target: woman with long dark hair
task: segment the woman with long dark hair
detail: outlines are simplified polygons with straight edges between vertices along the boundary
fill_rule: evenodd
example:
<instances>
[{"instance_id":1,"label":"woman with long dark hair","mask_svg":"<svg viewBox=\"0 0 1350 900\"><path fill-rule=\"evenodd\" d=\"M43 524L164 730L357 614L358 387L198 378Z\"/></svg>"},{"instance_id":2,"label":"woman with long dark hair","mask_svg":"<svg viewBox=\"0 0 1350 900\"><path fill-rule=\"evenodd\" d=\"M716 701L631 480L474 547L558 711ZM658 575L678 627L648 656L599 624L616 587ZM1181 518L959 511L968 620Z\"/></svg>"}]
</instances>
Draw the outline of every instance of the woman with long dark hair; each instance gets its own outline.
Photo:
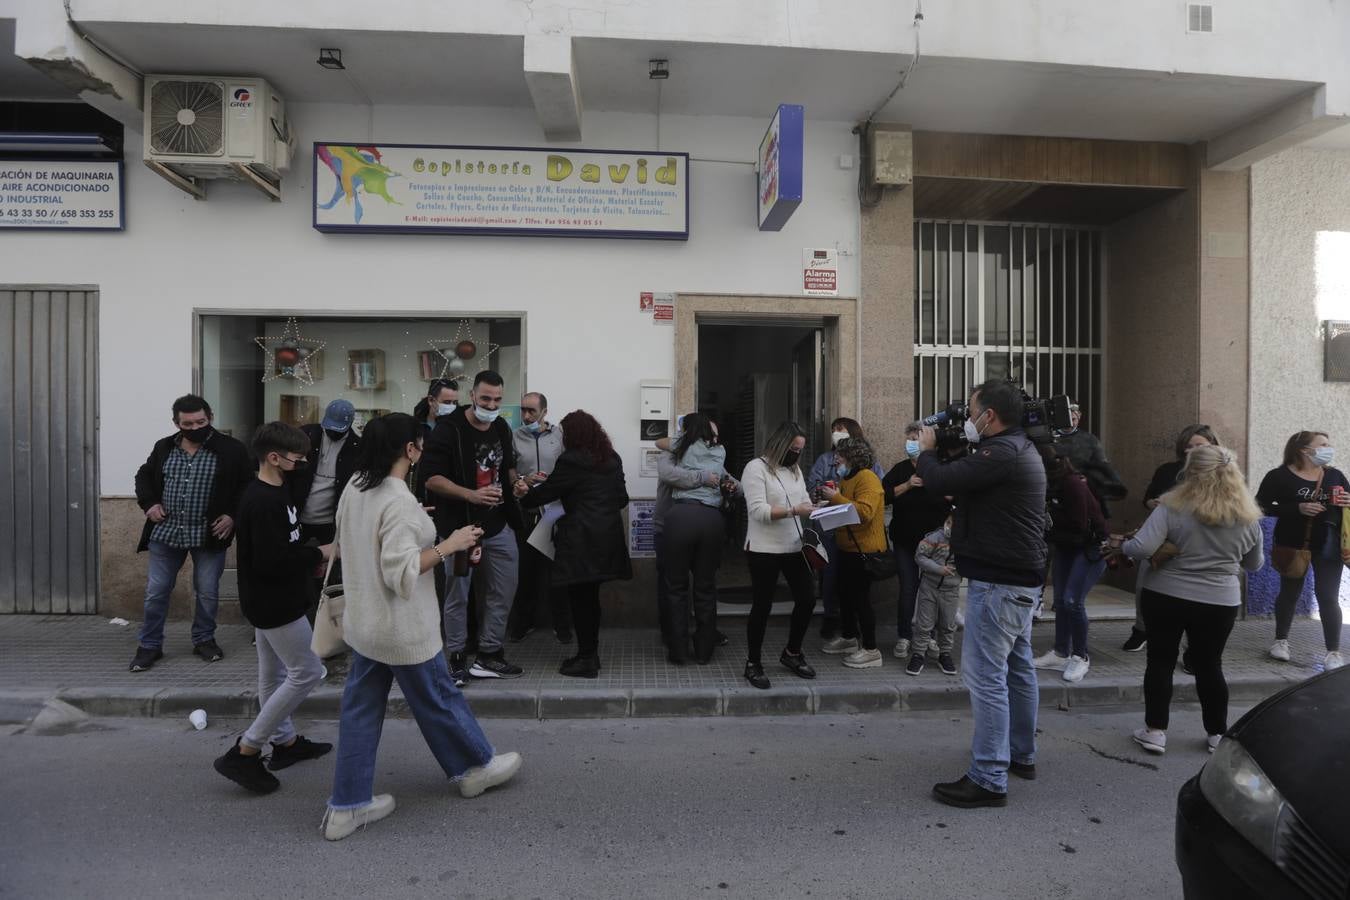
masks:
<instances>
[{"instance_id":1,"label":"woman with long dark hair","mask_svg":"<svg viewBox=\"0 0 1350 900\"><path fill-rule=\"evenodd\" d=\"M1332 466L1335 454L1326 432L1300 431L1291 436L1285 445L1283 465L1267 473L1255 497L1266 514L1277 517L1273 539L1272 564L1280 570L1281 584L1275 607L1276 634L1268 655L1280 661L1291 660L1288 635L1309 568L1313 574L1315 595L1326 644L1325 669L1332 670L1345 664L1339 648L1342 623L1339 595L1343 566L1340 548L1343 507L1350 504L1350 482L1340 470ZM1285 563L1307 550L1311 558L1296 572Z\"/></svg>"},{"instance_id":2,"label":"woman with long dark hair","mask_svg":"<svg viewBox=\"0 0 1350 900\"><path fill-rule=\"evenodd\" d=\"M566 676L596 678L601 667L598 651L600 617L599 588L606 581L633 577L622 515L629 501L622 464L603 426L587 412L578 409L566 415L561 422L563 450L547 479L530 487L524 479L516 483L515 493L527 509L560 500L565 513L555 522L553 536L555 551L550 578L553 586L566 588L577 641L577 655L564 660L559 671Z\"/></svg>"},{"instance_id":3,"label":"woman with long dark hair","mask_svg":"<svg viewBox=\"0 0 1350 900\"><path fill-rule=\"evenodd\" d=\"M397 681L427 743L445 773L467 798L508 780L518 771L522 761L518 753L495 754L450 674L444 657L430 571L455 553L470 548L483 533L477 526L463 527L438 544L432 521L406 484L409 469L420 459L424 428L411 415L396 413L372 419L363 432L357 469L341 497L336 516L339 550L344 562L345 613L343 619L344 639L351 649L348 678L343 692L333 789L323 823L324 837L336 841L393 812L395 804L392 794L373 795L376 757L391 684Z\"/></svg>"},{"instance_id":4,"label":"woman with long dark hair","mask_svg":"<svg viewBox=\"0 0 1350 900\"><path fill-rule=\"evenodd\" d=\"M837 489L827 485L822 488L823 497L832 505L852 503L860 520L858 524L837 529L835 542L839 559L839 586L841 635L823 644L821 652L844 656L842 663L850 668L869 668L883 666L883 658L876 645L875 617L870 598L872 578L864 562L864 554L884 553L888 550L884 524L884 497L880 479L873 470L874 460L872 449L866 441L850 438L841 441L835 448L836 474L840 481Z\"/></svg>"},{"instance_id":5,"label":"woman with long dark hair","mask_svg":"<svg viewBox=\"0 0 1350 900\"><path fill-rule=\"evenodd\" d=\"M748 654L743 676L751 686L766 690L771 684L763 669L761 657L763 640L780 572L785 577L794 601L787 644L780 657L780 664L801 678L814 678L816 673L803 656L802 644L815 605L811 571L802 555L803 520L813 509L798 462L807 438L797 423L783 422L770 436L761 455L747 464L741 479L747 505L748 521L745 549L752 582L752 608L747 623Z\"/></svg>"}]
</instances>

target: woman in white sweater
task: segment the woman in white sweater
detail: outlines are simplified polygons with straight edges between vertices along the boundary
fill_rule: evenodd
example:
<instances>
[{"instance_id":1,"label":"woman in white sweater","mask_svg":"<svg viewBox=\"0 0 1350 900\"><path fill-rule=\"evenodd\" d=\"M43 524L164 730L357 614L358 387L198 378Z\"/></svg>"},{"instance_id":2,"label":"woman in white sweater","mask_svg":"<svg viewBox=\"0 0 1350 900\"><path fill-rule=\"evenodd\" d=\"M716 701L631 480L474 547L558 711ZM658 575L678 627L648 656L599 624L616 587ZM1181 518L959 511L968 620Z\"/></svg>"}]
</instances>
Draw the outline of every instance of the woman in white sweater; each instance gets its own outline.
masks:
<instances>
[{"instance_id":1,"label":"woman in white sweater","mask_svg":"<svg viewBox=\"0 0 1350 900\"><path fill-rule=\"evenodd\" d=\"M794 600L787 645L780 657L781 664L801 678L814 678L816 674L803 655L802 644L814 609L813 576L802 555L802 518L813 511L798 462L805 443L805 435L795 423L784 422L771 435L761 456L746 464L741 481L749 516L745 549L752 582L752 608L747 624L748 656L743 676L751 686L764 690L771 686L762 666L761 649L780 572L786 580Z\"/></svg>"},{"instance_id":2,"label":"woman in white sweater","mask_svg":"<svg viewBox=\"0 0 1350 900\"><path fill-rule=\"evenodd\" d=\"M349 672L343 693L333 790L322 827L327 840L341 840L360 827L389 815L396 805L391 794L373 795L375 761L390 688L396 679L432 753L464 797L472 797L513 777L522 762L518 753L495 754L463 696L450 677L442 648L432 571L454 553L469 550L483 533L477 526L464 527L437 544L433 523L407 486L408 470L420 460L424 429L412 416L396 412L370 421L363 433L357 470L340 498L336 520L345 591L344 638L351 649Z\"/></svg>"}]
</instances>

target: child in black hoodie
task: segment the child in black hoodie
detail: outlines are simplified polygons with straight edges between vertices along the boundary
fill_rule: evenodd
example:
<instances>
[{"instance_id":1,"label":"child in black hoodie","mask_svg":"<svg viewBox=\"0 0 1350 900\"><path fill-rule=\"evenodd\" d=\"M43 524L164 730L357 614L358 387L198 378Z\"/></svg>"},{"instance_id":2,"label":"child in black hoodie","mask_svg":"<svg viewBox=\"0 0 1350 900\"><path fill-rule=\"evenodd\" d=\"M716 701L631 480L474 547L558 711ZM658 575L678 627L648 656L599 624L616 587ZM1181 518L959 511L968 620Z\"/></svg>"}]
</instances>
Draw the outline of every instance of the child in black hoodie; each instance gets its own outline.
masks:
<instances>
[{"instance_id":1,"label":"child in black hoodie","mask_svg":"<svg viewBox=\"0 0 1350 900\"><path fill-rule=\"evenodd\" d=\"M263 765L262 751L270 740L272 748L267 768L276 771L303 760L318 758L333 749L331 744L310 741L296 733L290 716L325 675L322 663L311 649L312 629L306 617L306 581L315 568L333 557L333 545L309 546L301 544L298 516L284 477L305 464L310 442L301 430L277 421L259 426L251 445L260 465L257 477L246 487L235 517L239 595L242 612L255 629L259 668L260 713L232 748L213 763L219 773L255 793L270 793L281 784Z\"/></svg>"}]
</instances>

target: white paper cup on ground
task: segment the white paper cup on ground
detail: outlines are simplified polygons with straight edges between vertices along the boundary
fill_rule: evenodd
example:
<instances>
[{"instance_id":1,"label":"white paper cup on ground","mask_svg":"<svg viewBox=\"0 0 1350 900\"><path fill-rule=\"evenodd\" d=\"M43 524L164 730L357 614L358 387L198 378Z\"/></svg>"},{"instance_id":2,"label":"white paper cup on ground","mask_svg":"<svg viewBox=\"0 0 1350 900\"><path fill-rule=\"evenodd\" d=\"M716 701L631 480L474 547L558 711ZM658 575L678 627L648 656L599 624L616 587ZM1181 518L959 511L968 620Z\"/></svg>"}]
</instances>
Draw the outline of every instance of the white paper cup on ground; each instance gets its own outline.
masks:
<instances>
[{"instance_id":1,"label":"white paper cup on ground","mask_svg":"<svg viewBox=\"0 0 1350 900\"><path fill-rule=\"evenodd\" d=\"M205 710L200 708L192 711L189 716L189 720L196 730L204 730L207 726L207 714Z\"/></svg>"}]
</instances>

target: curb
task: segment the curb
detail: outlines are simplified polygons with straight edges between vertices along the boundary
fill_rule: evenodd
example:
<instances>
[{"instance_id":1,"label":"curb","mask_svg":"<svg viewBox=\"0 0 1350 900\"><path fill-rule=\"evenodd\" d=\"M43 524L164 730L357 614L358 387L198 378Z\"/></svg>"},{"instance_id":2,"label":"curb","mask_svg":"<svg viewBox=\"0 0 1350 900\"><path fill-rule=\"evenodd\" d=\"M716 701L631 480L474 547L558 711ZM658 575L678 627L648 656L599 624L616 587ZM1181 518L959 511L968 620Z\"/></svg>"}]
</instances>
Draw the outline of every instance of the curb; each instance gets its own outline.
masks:
<instances>
[{"instance_id":1,"label":"curb","mask_svg":"<svg viewBox=\"0 0 1350 900\"><path fill-rule=\"evenodd\" d=\"M940 684L916 685L889 682L865 685L793 685L760 691L747 688L680 688L493 690L467 694L474 713L481 718L543 720L565 719L865 714L917 711L968 711L968 691L957 680ZM80 687L43 694L31 691L0 691L0 708L29 709L39 697L53 696L93 716L147 718L182 718L198 707L215 717L246 718L257 714L256 693L247 690L182 688L98 688ZM1142 704L1143 697L1141 678L1082 684L1041 683L1040 708L1081 711ZM1268 676L1230 679L1230 698L1236 701L1258 701L1302 679ZM306 699L298 712L310 718L335 719L340 715L341 688L321 686ZM1177 678L1172 698L1179 702L1197 702L1194 680ZM386 714L392 718L412 718L405 699L391 696Z\"/></svg>"}]
</instances>

